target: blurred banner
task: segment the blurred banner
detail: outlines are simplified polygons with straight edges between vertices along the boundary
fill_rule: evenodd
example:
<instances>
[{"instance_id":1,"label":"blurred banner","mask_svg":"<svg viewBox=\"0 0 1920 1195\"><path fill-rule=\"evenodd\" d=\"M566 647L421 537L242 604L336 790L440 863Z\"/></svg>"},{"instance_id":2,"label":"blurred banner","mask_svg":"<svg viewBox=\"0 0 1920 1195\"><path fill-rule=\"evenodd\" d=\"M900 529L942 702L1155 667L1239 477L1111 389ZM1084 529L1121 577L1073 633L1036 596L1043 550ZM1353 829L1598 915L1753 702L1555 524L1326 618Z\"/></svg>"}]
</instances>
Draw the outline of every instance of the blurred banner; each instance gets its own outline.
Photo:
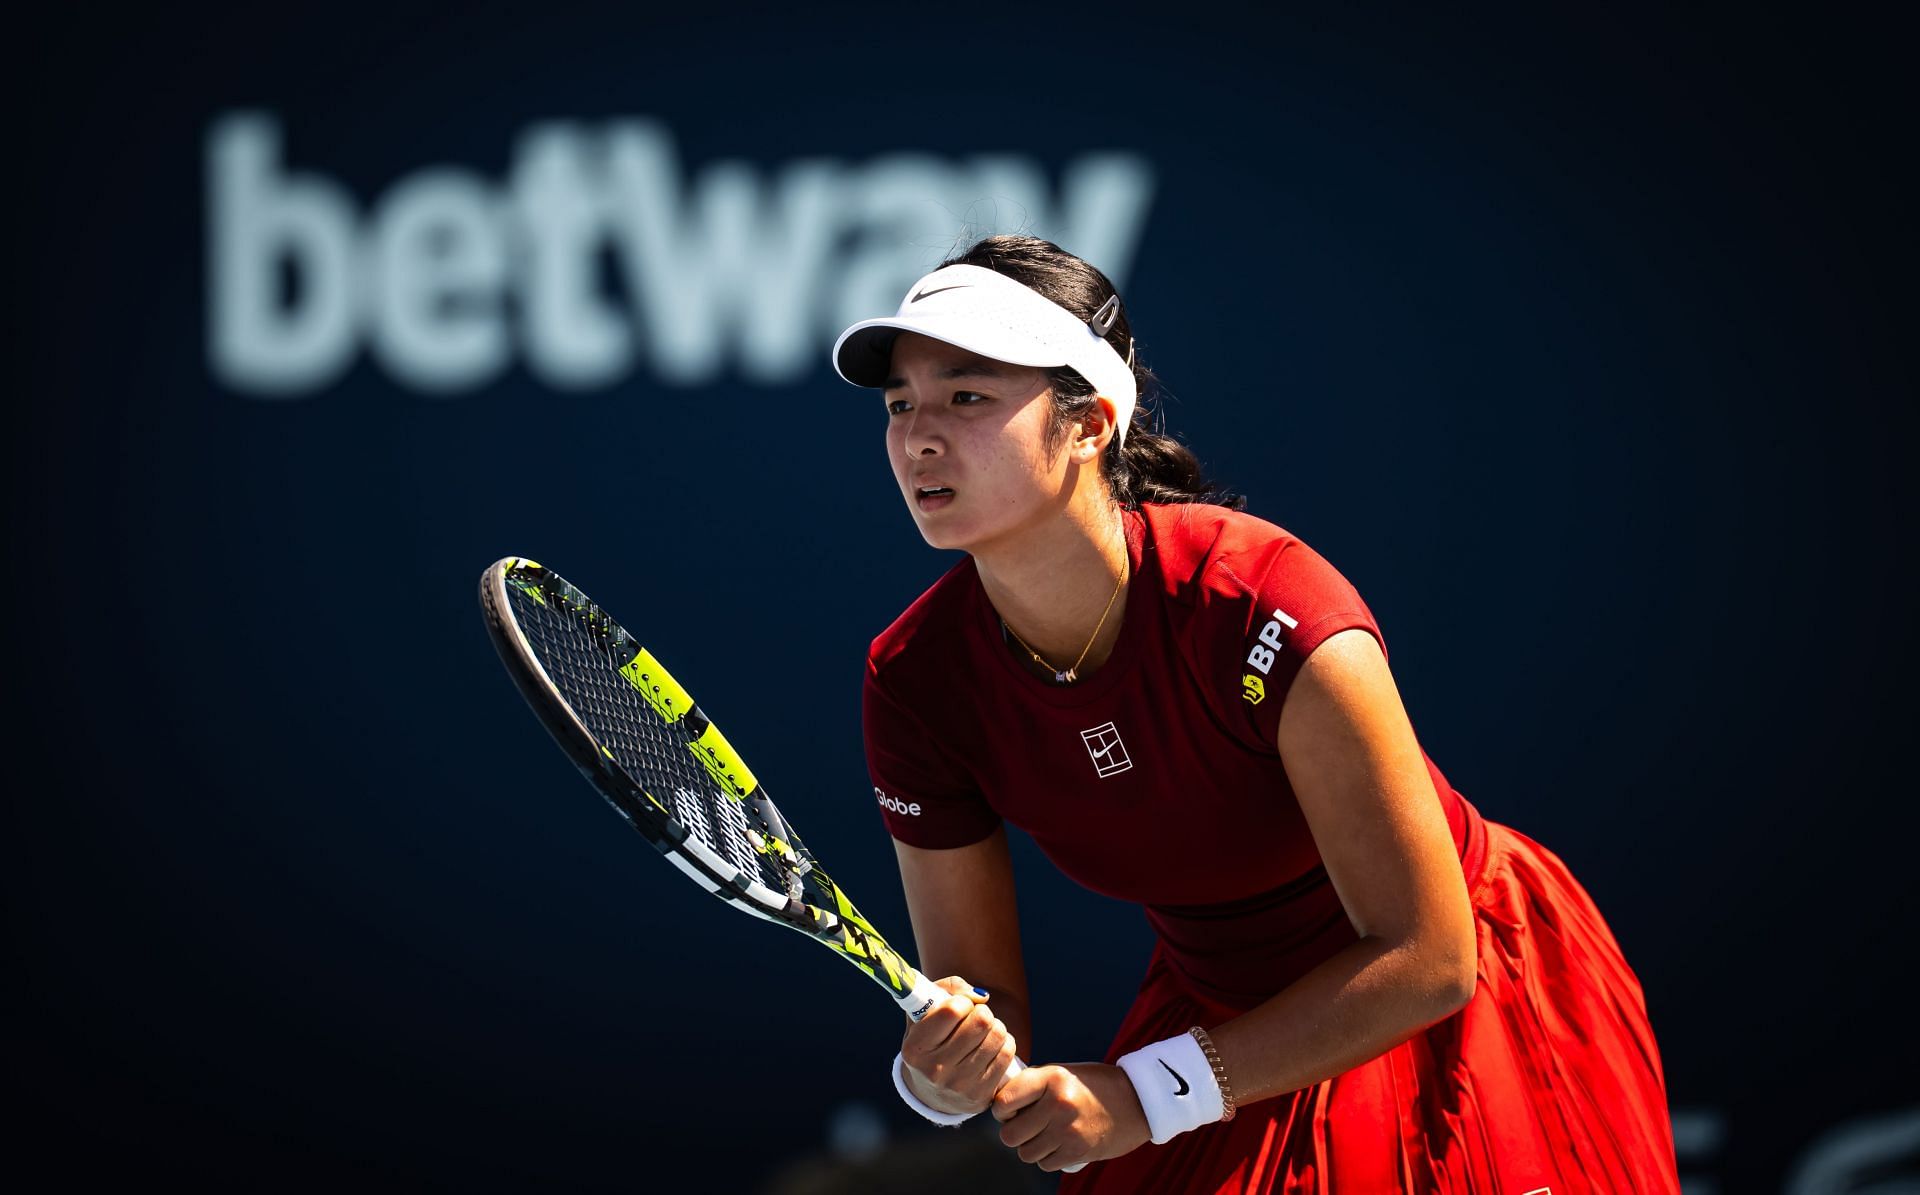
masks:
<instances>
[{"instance_id":1,"label":"blurred banner","mask_svg":"<svg viewBox=\"0 0 1920 1195\"><path fill-rule=\"evenodd\" d=\"M891 310L915 277L987 232L1044 234L1101 266L1122 288L1169 427L1222 479L1341 568L1379 616L1422 744L1472 802L1560 853L1596 897L1642 980L1665 1060L1682 1171L1691 1195L1920 1191L1920 1115L1899 965L1914 897L1908 772L1911 500L1905 195L1890 164L1912 99L1889 32L1846 20L1533 14L1492 24L1434 14L1207 16L1161 26L1092 10L999 23L979 13L256 7L113 24L63 14L27 69L48 115L26 122L9 503L16 757L9 880L25 1147L77 1183L132 1175L217 1189L698 1190L1049 1189L971 1134L944 1146L894 1099L886 1071L900 1032L891 1009L826 953L700 901L602 806L525 710L483 636L473 586L490 561L524 553L564 573L642 635L707 707L866 914L905 945L909 924L860 753L858 691L867 642L954 560L922 544L888 474L880 400L835 378L825 352L846 322ZM1140 980L1151 941L1137 912L1074 889L1015 836L1039 1061L1099 1057Z\"/></svg>"},{"instance_id":2,"label":"blurred banner","mask_svg":"<svg viewBox=\"0 0 1920 1195\"><path fill-rule=\"evenodd\" d=\"M427 165L393 184L361 221L354 198L327 177L285 170L278 122L265 113L235 113L221 117L207 135L210 360L216 377L234 390L259 396L305 396L338 381L364 340L394 381L425 394L455 394L485 386L523 353L529 374L551 389L601 389L628 378L640 343L653 379L673 385L704 385L729 372L760 385L791 383L814 371L833 335L850 322L895 307L908 284L931 266L925 249L1015 229L1046 236L1125 279L1151 197L1151 170L1136 154L1091 154L1067 162L1056 196L1039 161L1011 154L948 162L928 154L899 154L859 163L810 158L764 173L745 160L712 162L696 179L685 179L670 130L650 119L546 124L520 134L509 181L497 186L458 168ZM603 255L636 309L623 311L599 283Z\"/></svg>"}]
</instances>

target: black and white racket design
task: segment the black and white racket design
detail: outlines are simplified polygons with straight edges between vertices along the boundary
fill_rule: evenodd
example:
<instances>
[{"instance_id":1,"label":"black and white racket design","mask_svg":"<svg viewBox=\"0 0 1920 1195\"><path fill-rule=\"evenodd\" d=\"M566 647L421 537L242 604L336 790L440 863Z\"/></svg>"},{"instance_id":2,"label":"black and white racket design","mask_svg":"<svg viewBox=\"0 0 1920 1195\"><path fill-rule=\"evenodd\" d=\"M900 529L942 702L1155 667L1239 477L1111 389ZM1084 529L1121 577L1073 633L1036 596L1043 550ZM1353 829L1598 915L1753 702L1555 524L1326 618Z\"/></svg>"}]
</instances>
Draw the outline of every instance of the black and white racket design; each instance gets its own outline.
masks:
<instances>
[{"instance_id":1,"label":"black and white racket design","mask_svg":"<svg viewBox=\"0 0 1920 1195\"><path fill-rule=\"evenodd\" d=\"M507 557L490 566L481 577L480 596L489 635L521 693L570 759L610 804L682 873L735 909L804 934L831 949L885 989L899 1007L916 1020L946 993L905 960L862 915L809 851L721 731L650 651L575 587L550 570L525 558ZM1015 1058L1008 1079L1026 1068Z\"/></svg>"},{"instance_id":2,"label":"black and white racket design","mask_svg":"<svg viewBox=\"0 0 1920 1195\"><path fill-rule=\"evenodd\" d=\"M861 914L808 850L724 735L652 653L575 587L534 561L510 556L487 569L481 580L481 600L490 637L524 697L571 760L613 807L683 874L736 909L800 932L830 948L888 991L897 1004L915 1019L945 993L904 960Z\"/></svg>"}]
</instances>

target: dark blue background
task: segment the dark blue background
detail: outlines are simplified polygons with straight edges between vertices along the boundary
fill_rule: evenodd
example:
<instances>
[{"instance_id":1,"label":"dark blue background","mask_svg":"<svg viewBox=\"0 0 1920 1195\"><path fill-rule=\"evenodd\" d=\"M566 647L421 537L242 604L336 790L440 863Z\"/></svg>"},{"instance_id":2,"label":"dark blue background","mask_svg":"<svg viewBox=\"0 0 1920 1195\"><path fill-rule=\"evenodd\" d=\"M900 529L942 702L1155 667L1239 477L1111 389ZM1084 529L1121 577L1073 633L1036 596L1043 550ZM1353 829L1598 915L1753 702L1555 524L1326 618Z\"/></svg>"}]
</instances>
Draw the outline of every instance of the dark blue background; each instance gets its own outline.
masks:
<instances>
[{"instance_id":1,"label":"dark blue background","mask_svg":"<svg viewBox=\"0 0 1920 1195\"><path fill-rule=\"evenodd\" d=\"M1910 998L1894 977L1913 913L1909 590L1911 369L1894 336L1911 337L1909 64L1876 21L1820 15L1397 17L1195 15L1180 28L1084 5L1070 17L727 10L708 19L635 10L256 8L117 23L69 18L32 48L17 220L9 521L15 722L9 916L20 973L12 1049L35 1109L24 1130L76 1176L122 1168L231 1186L630 1188L663 1157L725 1156L741 1190L820 1142L832 1109L862 1099L909 1132L883 1078L897 1029L878 997L823 953L695 902L568 770L508 685L480 630L472 583L496 556L525 552L561 570L643 635L708 706L873 919L907 938L889 846L863 783L856 706L864 643L950 561L922 546L886 475L878 404L819 369L802 386L665 388L643 372L604 393L555 394L516 369L478 392L436 401L404 390L367 362L316 397L267 403L219 387L206 366L202 139L217 114L246 107L277 114L292 167L329 174L366 202L418 166L449 161L499 179L516 133L534 120L654 115L673 129L689 174L709 159L1015 151L1055 166L1084 149L1132 149L1153 164L1158 188L1126 291L1138 335L1174 395L1168 422L1226 480L1333 560L1371 601L1426 748L1481 810L1551 845L1592 889L1645 982L1676 1108L1715 1116L1725 1135L1685 1168L1732 1191L1770 1190L1831 1126L1911 1104ZM1071 890L1022 846L1020 862L1041 1057L1095 1056L1132 993L1148 940L1136 913ZM738 545L742 572L711 567L712 539ZM780 1107L744 1144L737 1121Z\"/></svg>"}]
</instances>

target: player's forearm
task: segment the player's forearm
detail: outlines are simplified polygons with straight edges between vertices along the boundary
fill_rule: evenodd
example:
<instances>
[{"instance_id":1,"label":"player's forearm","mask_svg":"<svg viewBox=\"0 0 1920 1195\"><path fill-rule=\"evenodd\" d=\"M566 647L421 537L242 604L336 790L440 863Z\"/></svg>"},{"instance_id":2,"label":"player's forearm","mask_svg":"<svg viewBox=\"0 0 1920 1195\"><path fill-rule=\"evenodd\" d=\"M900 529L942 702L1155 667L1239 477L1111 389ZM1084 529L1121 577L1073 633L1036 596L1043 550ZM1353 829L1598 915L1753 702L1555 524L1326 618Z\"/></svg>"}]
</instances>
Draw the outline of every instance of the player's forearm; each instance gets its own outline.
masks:
<instances>
[{"instance_id":1,"label":"player's forearm","mask_svg":"<svg viewBox=\"0 0 1920 1195\"><path fill-rule=\"evenodd\" d=\"M1473 993L1472 974L1425 943L1362 938L1261 1005L1211 1031L1237 1104L1298 1090L1343 1073L1375 1057L1464 1006Z\"/></svg>"}]
</instances>

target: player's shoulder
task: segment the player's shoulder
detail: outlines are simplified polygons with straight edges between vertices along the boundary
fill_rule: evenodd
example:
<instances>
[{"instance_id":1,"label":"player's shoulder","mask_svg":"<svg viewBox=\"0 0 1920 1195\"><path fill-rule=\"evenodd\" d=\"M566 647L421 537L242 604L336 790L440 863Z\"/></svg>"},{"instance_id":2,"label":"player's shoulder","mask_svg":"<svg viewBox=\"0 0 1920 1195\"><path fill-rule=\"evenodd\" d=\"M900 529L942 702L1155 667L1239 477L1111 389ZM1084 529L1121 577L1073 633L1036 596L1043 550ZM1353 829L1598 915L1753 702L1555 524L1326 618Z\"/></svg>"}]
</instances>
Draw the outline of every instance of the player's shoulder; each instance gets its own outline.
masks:
<instances>
[{"instance_id":1,"label":"player's shoulder","mask_svg":"<svg viewBox=\"0 0 1920 1195\"><path fill-rule=\"evenodd\" d=\"M1303 541L1281 526L1245 512L1208 504L1142 505L1169 597L1185 605L1203 606L1219 600L1251 597L1273 571L1275 561L1290 551L1307 550Z\"/></svg>"},{"instance_id":2,"label":"player's shoulder","mask_svg":"<svg viewBox=\"0 0 1920 1195\"><path fill-rule=\"evenodd\" d=\"M964 557L923 592L871 642L868 655L868 671L874 675L900 676L929 668L939 669L945 662L944 658L959 650L964 637L958 634L979 584L972 557Z\"/></svg>"}]
</instances>

